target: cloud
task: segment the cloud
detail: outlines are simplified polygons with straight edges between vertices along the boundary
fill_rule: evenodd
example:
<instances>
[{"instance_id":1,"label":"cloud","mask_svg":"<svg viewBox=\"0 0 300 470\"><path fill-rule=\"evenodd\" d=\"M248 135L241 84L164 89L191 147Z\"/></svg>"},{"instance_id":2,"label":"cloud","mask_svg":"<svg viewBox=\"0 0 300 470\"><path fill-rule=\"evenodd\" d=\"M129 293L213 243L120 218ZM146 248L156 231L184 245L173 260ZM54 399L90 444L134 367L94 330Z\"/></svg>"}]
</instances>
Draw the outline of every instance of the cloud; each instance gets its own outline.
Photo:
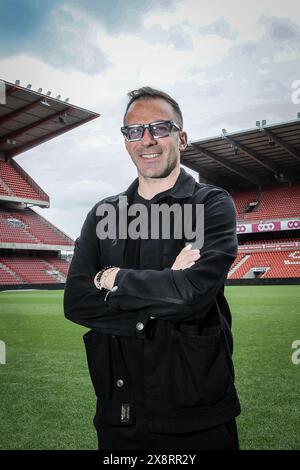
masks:
<instances>
[{"instance_id":1,"label":"cloud","mask_svg":"<svg viewBox=\"0 0 300 470\"><path fill-rule=\"evenodd\" d=\"M147 14L150 9L159 10L171 9L178 0L146 0L142 2L138 0L99 0L46 0L41 1L31 0L12 0L0 2L0 57L4 58L9 56L25 54L39 59L61 69L77 69L89 74L95 74L105 70L111 66L109 58L99 43L98 32L104 29L111 34L123 31L132 31L141 30L141 17ZM182 43L182 37L177 37L176 32L170 32L170 41L178 48Z\"/></svg>"},{"instance_id":2,"label":"cloud","mask_svg":"<svg viewBox=\"0 0 300 470\"><path fill-rule=\"evenodd\" d=\"M276 80L269 78L271 79L263 80L258 84L258 92L256 96L259 99L267 100L268 99L274 100L280 98L280 100L284 99L289 98L290 94L290 87L285 86L280 80Z\"/></svg>"},{"instance_id":3,"label":"cloud","mask_svg":"<svg viewBox=\"0 0 300 470\"><path fill-rule=\"evenodd\" d=\"M229 23L224 20L225 19L220 19L208 25L200 27L197 32L202 35L216 35L220 36L224 38L231 39L233 40L237 38L238 34L237 30L233 32Z\"/></svg>"},{"instance_id":4,"label":"cloud","mask_svg":"<svg viewBox=\"0 0 300 470\"><path fill-rule=\"evenodd\" d=\"M157 12L166 11L169 13L174 11L176 3L180 0L108 0L69 0L71 4L95 19L100 21L110 32L114 33L122 31L126 31L135 32L141 28L141 19L149 13L147 12Z\"/></svg>"},{"instance_id":5,"label":"cloud","mask_svg":"<svg viewBox=\"0 0 300 470\"><path fill-rule=\"evenodd\" d=\"M238 110L242 102L250 102L254 105L260 106L261 102L281 103L286 102L291 105L291 83L295 76L300 56L300 41L294 39L300 37L300 27L291 21L264 16L259 19L259 23L264 29L263 34L255 41L248 41L237 44L228 49L226 56L217 64L210 66L193 66L189 70L193 83L199 82L199 90L194 90L193 97L199 100L199 109L207 109L209 101L211 107L214 102L217 109L224 109L225 101L229 104L231 113Z\"/></svg>"},{"instance_id":6,"label":"cloud","mask_svg":"<svg viewBox=\"0 0 300 470\"><path fill-rule=\"evenodd\" d=\"M23 46L22 41L27 42L33 40L36 33L44 28L48 21L48 16L56 7L59 3L59 0L43 0L43 2L38 2L34 0L11 0L7 1L1 1L0 6L1 32L1 43L2 47L18 47Z\"/></svg>"},{"instance_id":7,"label":"cloud","mask_svg":"<svg viewBox=\"0 0 300 470\"><path fill-rule=\"evenodd\" d=\"M191 37L188 33L184 32L182 26L179 24L171 27L167 29L163 29L160 25L156 24L149 28L143 30L142 36L143 40L147 41L150 43L160 44L164 44L178 50L186 50L193 49L193 43Z\"/></svg>"},{"instance_id":8,"label":"cloud","mask_svg":"<svg viewBox=\"0 0 300 470\"><path fill-rule=\"evenodd\" d=\"M66 5L59 5L55 1L35 2L29 0L23 1L14 0L10 2L3 2L1 8L4 15L2 18L0 9L0 56L5 57L23 54L35 57L55 67L68 70L75 69L91 74L105 70L111 65L109 60L98 43L96 30L88 24L88 19ZM12 12L12 7L20 7L21 13L16 14L17 10Z\"/></svg>"},{"instance_id":9,"label":"cloud","mask_svg":"<svg viewBox=\"0 0 300 470\"><path fill-rule=\"evenodd\" d=\"M89 24L87 18L83 17L77 12L65 7L64 9L60 8L52 12L49 22L42 32L40 31L36 41L29 46L29 53L42 59L45 58L46 51L47 62L60 69L77 69L89 74L95 74L105 70L112 65L97 39L97 33L93 25Z\"/></svg>"},{"instance_id":10,"label":"cloud","mask_svg":"<svg viewBox=\"0 0 300 470\"><path fill-rule=\"evenodd\" d=\"M299 26L292 22L288 19L268 18L263 16L260 21L260 22L268 27L269 31L270 38L274 41L286 42L287 41L299 41L300 36L299 33Z\"/></svg>"},{"instance_id":11,"label":"cloud","mask_svg":"<svg viewBox=\"0 0 300 470\"><path fill-rule=\"evenodd\" d=\"M211 99L217 98L221 96L223 92L223 88L220 86L215 85L211 84L213 85L204 86L199 89L195 90L194 97L209 99L213 98Z\"/></svg>"}]
</instances>

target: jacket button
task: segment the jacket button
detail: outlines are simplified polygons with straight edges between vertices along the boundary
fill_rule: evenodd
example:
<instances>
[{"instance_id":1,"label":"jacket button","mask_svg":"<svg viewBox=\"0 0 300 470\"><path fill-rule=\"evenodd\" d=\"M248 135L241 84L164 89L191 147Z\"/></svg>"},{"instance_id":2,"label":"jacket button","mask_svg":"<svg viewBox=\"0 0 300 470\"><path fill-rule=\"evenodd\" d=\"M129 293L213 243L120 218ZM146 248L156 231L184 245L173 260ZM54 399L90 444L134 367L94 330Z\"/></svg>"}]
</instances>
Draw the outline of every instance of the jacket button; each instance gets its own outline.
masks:
<instances>
[{"instance_id":1,"label":"jacket button","mask_svg":"<svg viewBox=\"0 0 300 470\"><path fill-rule=\"evenodd\" d=\"M138 331L142 331L144 328L144 324L142 322L138 322L136 325L136 330Z\"/></svg>"},{"instance_id":2,"label":"jacket button","mask_svg":"<svg viewBox=\"0 0 300 470\"><path fill-rule=\"evenodd\" d=\"M124 384L124 381L122 379L118 379L116 383L116 384L118 388L122 388Z\"/></svg>"}]
</instances>

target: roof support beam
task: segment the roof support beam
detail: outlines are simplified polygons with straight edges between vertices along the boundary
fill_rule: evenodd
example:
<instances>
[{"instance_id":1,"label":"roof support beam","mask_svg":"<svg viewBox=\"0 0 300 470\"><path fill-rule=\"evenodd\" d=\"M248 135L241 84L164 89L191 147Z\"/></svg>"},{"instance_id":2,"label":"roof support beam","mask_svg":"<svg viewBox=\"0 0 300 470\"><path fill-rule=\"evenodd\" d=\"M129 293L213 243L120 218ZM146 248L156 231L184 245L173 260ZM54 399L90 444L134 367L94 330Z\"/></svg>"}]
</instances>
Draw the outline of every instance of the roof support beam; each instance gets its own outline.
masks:
<instances>
[{"instance_id":1,"label":"roof support beam","mask_svg":"<svg viewBox=\"0 0 300 470\"><path fill-rule=\"evenodd\" d=\"M57 118L64 113L69 111L69 110L73 108L69 106L70 107L68 107L42 119L37 121L36 122L25 126L15 131L9 133L5 135L0 138L0 144L5 143L7 139L15 139L29 131L33 130L35 128L47 123L48 122L52 120ZM64 128L66 127L65 125Z\"/></svg>"},{"instance_id":2,"label":"roof support beam","mask_svg":"<svg viewBox=\"0 0 300 470\"><path fill-rule=\"evenodd\" d=\"M68 126L66 125L59 129L47 134L27 143L20 146L16 146L11 150L5 152L6 158L11 158L18 154L29 150L32 148L60 135L77 127L94 119L94 114L85 119L75 123Z\"/></svg>"},{"instance_id":3,"label":"roof support beam","mask_svg":"<svg viewBox=\"0 0 300 470\"><path fill-rule=\"evenodd\" d=\"M18 91L18 88L13 86L11 87L7 90L6 91L6 96L8 96L12 94L17 91Z\"/></svg>"},{"instance_id":4,"label":"roof support beam","mask_svg":"<svg viewBox=\"0 0 300 470\"><path fill-rule=\"evenodd\" d=\"M203 176L208 183L211 184L224 188L225 186L227 187L230 185L225 185L223 180L222 180L214 175L212 177L209 173L209 172L201 170L201 165L197 165L193 163L186 160L181 159L181 164L194 171L197 172L200 177Z\"/></svg>"},{"instance_id":5,"label":"roof support beam","mask_svg":"<svg viewBox=\"0 0 300 470\"><path fill-rule=\"evenodd\" d=\"M298 150L290 144L286 142L280 137L275 134L268 129L263 127L262 129L269 138L269 139L273 141L282 148L289 154L293 157L299 161L300 161L300 154L299 150Z\"/></svg>"},{"instance_id":6,"label":"roof support beam","mask_svg":"<svg viewBox=\"0 0 300 470\"><path fill-rule=\"evenodd\" d=\"M224 138L233 146L240 150L248 156L256 161L276 175L281 175L289 180L293 180L293 176L283 168L276 163L271 161L269 158L260 155L255 151L240 143L231 137L224 135Z\"/></svg>"},{"instance_id":7,"label":"roof support beam","mask_svg":"<svg viewBox=\"0 0 300 470\"><path fill-rule=\"evenodd\" d=\"M41 102L41 98L38 98L40 99L33 101L35 102L30 103L25 106L14 111L1 117L0 120L0 126L5 123L16 118L23 113L24 113L30 110L36 106L37 104Z\"/></svg>"},{"instance_id":8,"label":"roof support beam","mask_svg":"<svg viewBox=\"0 0 300 470\"><path fill-rule=\"evenodd\" d=\"M245 170L239 165L233 162L230 162L208 150L203 148L198 144L194 143L191 143L193 147L197 149L203 155L217 162L221 165L233 172L237 174L237 175L254 184L259 184L259 180L253 175L247 171Z\"/></svg>"}]
</instances>

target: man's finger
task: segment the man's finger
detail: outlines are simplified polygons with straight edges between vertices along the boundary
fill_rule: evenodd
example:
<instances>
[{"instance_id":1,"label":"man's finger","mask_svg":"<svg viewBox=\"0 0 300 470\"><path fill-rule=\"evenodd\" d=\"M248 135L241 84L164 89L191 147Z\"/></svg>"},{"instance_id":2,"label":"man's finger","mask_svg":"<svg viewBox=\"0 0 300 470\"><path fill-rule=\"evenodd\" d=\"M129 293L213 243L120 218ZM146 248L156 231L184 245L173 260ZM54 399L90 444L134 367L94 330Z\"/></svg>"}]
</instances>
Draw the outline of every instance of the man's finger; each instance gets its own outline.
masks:
<instances>
[{"instance_id":1,"label":"man's finger","mask_svg":"<svg viewBox=\"0 0 300 470\"><path fill-rule=\"evenodd\" d=\"M182 251L185 250L185 251L190 249L192 246L192 244L189 244L185 246Z\"/></svg>"}]
</instances>

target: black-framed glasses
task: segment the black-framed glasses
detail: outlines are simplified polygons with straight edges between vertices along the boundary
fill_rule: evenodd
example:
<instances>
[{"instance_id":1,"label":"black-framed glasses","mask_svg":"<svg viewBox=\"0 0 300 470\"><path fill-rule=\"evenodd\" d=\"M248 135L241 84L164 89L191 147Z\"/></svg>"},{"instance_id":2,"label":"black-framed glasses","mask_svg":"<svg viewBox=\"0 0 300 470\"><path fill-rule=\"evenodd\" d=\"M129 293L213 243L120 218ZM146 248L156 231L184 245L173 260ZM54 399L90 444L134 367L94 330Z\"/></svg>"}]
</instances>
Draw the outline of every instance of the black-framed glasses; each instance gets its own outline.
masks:
<instances>
[{"instance_id":1,"label":"black-framed glasses","mask_svg":"<svg viewBox=\"0 0 300 470\"><path fill-rule=\"evenodd\" d=\"M147 128L153 137L153 138L157 139L169 136L173 129L179 131L183 130L175 122L170 120L164 121L158 121L147 124L135 124L127 126L121 127L121 131L127 141L138 141L142 139L144 134L145 129Z\"/></svg>"}]
</instances>

